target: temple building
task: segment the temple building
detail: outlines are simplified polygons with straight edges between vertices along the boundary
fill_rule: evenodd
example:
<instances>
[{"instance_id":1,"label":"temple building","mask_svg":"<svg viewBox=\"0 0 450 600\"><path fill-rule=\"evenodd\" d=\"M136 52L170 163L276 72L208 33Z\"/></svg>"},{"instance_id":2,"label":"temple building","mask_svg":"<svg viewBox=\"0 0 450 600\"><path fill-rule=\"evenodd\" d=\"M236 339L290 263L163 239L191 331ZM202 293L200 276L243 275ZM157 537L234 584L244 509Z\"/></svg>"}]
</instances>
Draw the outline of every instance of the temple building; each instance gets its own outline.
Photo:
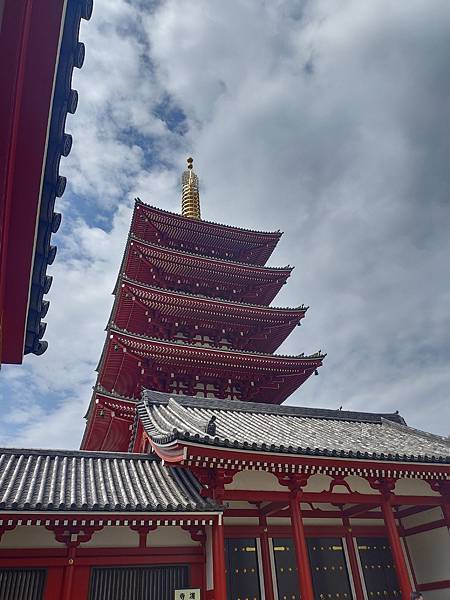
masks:
<instances>
[{"instance_id":1,"label":"temple building","mask_svg":"<svg viewBox=\"0 0 450 600\"><path fill-rule=\"evenodd\" d=\"M201 218L199 181L190 158L181 184L182 212L176 215L136 200L128 239L114 290L115 297L80 451L6 449L0 450L0 598L19 600L253 600L392 599L410 600L412 590L423 591L426 600L448 600L450 592L450 439L410 428L398 413L385 414L289 406L288 397L320 369L326 356L320 351L288 357L276 351L307 313L307 306L283 308L270 305L291 274L292 267L265 266L281 236L281 231L261 232L213 223Z\"/></svg>"}]
</instances>

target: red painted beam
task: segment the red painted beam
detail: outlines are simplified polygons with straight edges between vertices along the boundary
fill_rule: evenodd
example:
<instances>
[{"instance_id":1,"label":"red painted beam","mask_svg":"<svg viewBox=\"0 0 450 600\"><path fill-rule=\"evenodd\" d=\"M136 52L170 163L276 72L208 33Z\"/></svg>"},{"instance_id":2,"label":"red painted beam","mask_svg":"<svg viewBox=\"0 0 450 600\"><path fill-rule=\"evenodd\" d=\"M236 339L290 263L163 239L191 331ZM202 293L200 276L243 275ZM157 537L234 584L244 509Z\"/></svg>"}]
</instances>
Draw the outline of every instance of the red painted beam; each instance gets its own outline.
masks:
<instances>
[{"instance_id":1,"label":"red painted beam","mask_svg":"<svg viewBox=\"0 0 450 600\"><path fill-rule=\"evenodd\" d=\"M442 527L446 527L446 523L445 519L441 519L429 523L425 523L414 527L408 528L407 529L403 528L403 535L406 537L420 533L433 530Z\"/></svg>"},{"instance_id":2,"label":"red painted beam","mask_svg":"<svg viewBox=\"0 0 450 600\"><path fill-rule=\"evenodd\" d=\"M322 492L318 493L304 492L302 498L302 503L329 503L348 504L352 502L374 506L376 501L382 504L382 497L369 494L353 494ZM275 491L232 490L225 489L224 496L224 500L247 501L264 501L286 503L289 499L289 492ZM390 502L394 505L417 505L422 504L430 506L440 506L442 503L442 498L432 496L426 497L401 495L403 496L393 496Z\"/></svg>"},{"instance_id":3,"label":"red painted beam","mask_svg":"<svg viewBox=\"0 0 450 600\"><path fill-rule=\"evenodd\" d=\"M287 506L289 506L287 502L271 502L267 505L262 507L260 511L261 515L266 516L268 516L274 513L284 509Z\"/></svg>"},{"instance_id":4,"label":"red painted beam","mask_svg":"<svg viewBox=\"0 0 450 600\"><path fill-rule=\"evenodd\" d=\"M396 511L396 517L401 519L430 510L433 508L429 506L415 506L400 510L400 509Z\"/></svg>"},{"instance_id":5,"label":"red painted beam","mask_svg":"<svg viewBox=\"0 0 450 600\"><path fill-rule=\"evenodd\" d=\"M312 456L308 455L257 451L251 451L243 449L233 449L190 442L183 442L188 450L188 459L194 461L198 458L210 459L215 458L217 468L222 463L228 469L232 464L234 469L246 469L249 462L255 463L268 464L266 471L278 471L280 465L287 473L291 465L297 465L307 469L320 467L323 471L327 466L331 466L335 469L378 471L385 471L387 467L397 472L399 478L404 474L422 474L426 479L430 479L430 474L447 476L449 465L407 462L398 462L361 459L335 459L331 457ZM373 501L378 497L374 493L372 497ZM441 496L438 503L445 502ZM240 462L235 463L236 459Z\"/></svg>"},{"instance_id":6,"label":"red painted beam","mask_svg":"<svg viewBox=\"0 0 450 600\"><path fill-rule=\"evenodd\" d=\"M343 511L344 516L347 517L355 518L358 516L364 515L373 508L375 508L379 506L380 505L375 504L372 508L366 504L359 504L355 506L350 508ZM381 518L381 515L379 515L379 518Z\"/></svg>"},{"instance_id":7,"label":"red painted beam","mask_svg":"<svg viewBox=\"0 0 450 600\"><path fill-rule=\"evenodd\" d=\"M446 589L450 588L450 580L440 580L438 581L430 582L419 584L417 587L418 591L425 591L423 592L437 590Z\"/></svg>"}]
</instances>

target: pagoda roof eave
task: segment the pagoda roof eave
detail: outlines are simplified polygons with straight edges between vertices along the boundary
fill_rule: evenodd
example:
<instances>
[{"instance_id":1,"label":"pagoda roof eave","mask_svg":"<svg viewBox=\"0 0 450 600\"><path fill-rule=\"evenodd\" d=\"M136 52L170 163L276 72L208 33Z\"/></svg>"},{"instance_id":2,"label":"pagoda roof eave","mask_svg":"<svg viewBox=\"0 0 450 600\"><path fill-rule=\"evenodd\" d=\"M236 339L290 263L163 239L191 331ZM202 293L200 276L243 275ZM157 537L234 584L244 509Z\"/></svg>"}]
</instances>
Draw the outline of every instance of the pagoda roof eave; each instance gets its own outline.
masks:
<instances>
[{"instance_id":1,"label":"pagoda roof eave","mask_svg":"<svg viewBox=\"0 0 450 600\"><path fill-rule=\"evenodd\" d=\"M156 251L177 256L196 260L201 263L208 263L238 269L243 269L263 273L277 272L289 276L295 267L288 265L284 267L272 267L257 265L250 263L228 260L217 257L212 257L208 256L171 248L149 242L140 238L133 234L129 235L129 243L134 242L149 248L155 249Z\"/></svg>"},{"instance_id":2,"label":"pagoda roof eave","mask_svg":"<svg viewBox=\"0 0 450 600\"><path fill-rule=\"evenodd\" d=\"M175 348L181 348L190 349L194 351L202 350L209 353L217 355L223 354L231 356L236 355L250 357L259 357L263 360L285 361L287 360L295 362L302 363L321 361L327 356L320 351L310 355L300 355L296 356L288 355L276 355L269 353L264 353L253 351L219 348L193 344L189 344L180 340L168 340L150 337L140 334L133 333L125 329L121 329L112 323L109 329L110 334L120 335L124 336L152 344L173 346Z\"/></svg>"},{"instance_id":3,"label":"pagoda roof eave","mask_svg":"<svg viewBox=\"0 0 450 600\"><path fill-rule=\"evenodd\" d=\"M154 285L150 285L139 281L122 273L119 278L124 283L143 288L145 290L154 291L161 294L174 297L183 297L202 301L216 305L222 305L225 307L231 307L246 308L252 311L264 313L286 313L293 317L299 315L304 314L309 308L308 306L290 307L264 306L256 304L213 297L209 297L202 294L196 294L182 291L167 289Z\"/></svg>"},{"instance_id":4,"label":"pagoda roof eave","mask_svg":"<svg viewBox=\"0 0 450 600\"><path fill-rule=\"evenodd\" d=\"M202 219L194 219L169 211L153 206L144 202L140 198L136 198L135 201L136 205L140 205L149 211L162 215L166 215L183 223L195 229L210 228L219 229L233 234L243 234L255 237L263 237L272 238L278 241L284 233L280 231L262 231L243 228L219 223Z\"/></svg>"},{"instance_id":5,"label":"pagoda roof eave","mask_svg":"<svg viewBox=\"0 0 450 600\"><path fill-rule=\"evenodd\" d=\"M114 391L109 391L104 388L101 384L97 383L93 388L94 396L103 396L108 398L114 400L135 405L137 399L129 396L122 395Z\"/></svg>"}]
</instances>

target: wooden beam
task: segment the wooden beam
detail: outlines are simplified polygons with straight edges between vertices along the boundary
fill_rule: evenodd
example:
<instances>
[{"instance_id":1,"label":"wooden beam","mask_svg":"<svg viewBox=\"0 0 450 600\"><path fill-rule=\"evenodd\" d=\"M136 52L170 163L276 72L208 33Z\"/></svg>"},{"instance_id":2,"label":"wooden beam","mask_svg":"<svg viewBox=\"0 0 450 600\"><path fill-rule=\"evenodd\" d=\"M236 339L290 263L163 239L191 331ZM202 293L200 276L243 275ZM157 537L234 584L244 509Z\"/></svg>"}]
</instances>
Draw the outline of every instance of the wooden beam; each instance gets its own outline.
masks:
<instances>
[{"instance_id":1,"label":"wooden beam","mask_svg":"<svg viewBox=\"0 0 450 600\"><path fill-rule=\"evenodd\" d=\"M284 508L288 506L288 502L280 502L276 501L274 502L270 502L266 505L261 508L260 514L263 516L268 516L275 512L277 512L284 509Z\"/></svg>"},{"instance_id":2,"label":"wooden beam","mask_svg":"<svg viewBox=\"0 0 450 600\"><path fill-rule=\"evenodd\" d=\"M344 516L347 517L355 518L356 516L360 516L380 506L376 504L372 507L365 504L358 504L354 506L343 511ZM381 512L379 518L383 518Z\"/></svg>"}]
</instances>

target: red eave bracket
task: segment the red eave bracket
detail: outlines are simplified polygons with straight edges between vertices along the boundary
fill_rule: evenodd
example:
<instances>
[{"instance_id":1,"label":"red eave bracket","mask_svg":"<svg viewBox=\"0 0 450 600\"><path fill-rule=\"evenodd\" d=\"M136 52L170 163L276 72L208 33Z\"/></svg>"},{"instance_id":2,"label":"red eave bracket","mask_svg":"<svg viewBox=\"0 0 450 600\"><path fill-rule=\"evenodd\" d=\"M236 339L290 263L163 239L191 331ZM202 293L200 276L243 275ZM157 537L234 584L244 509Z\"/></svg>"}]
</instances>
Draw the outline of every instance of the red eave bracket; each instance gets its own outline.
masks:
<instances>
[{"instance_id":1,"label":"red eave bracket","mask_svg":"<svg viewBox=\"0 0 450 600\"><path fill-rule=\"evenodd\" d=\"M184 462L186 455L185 449L182 445L177 443L172 446L168 447L164 447L160 446L154 442L151 438L148 438L150 444L155 453L166 463L180 463Z\"/></svg>"}]
</instances>

